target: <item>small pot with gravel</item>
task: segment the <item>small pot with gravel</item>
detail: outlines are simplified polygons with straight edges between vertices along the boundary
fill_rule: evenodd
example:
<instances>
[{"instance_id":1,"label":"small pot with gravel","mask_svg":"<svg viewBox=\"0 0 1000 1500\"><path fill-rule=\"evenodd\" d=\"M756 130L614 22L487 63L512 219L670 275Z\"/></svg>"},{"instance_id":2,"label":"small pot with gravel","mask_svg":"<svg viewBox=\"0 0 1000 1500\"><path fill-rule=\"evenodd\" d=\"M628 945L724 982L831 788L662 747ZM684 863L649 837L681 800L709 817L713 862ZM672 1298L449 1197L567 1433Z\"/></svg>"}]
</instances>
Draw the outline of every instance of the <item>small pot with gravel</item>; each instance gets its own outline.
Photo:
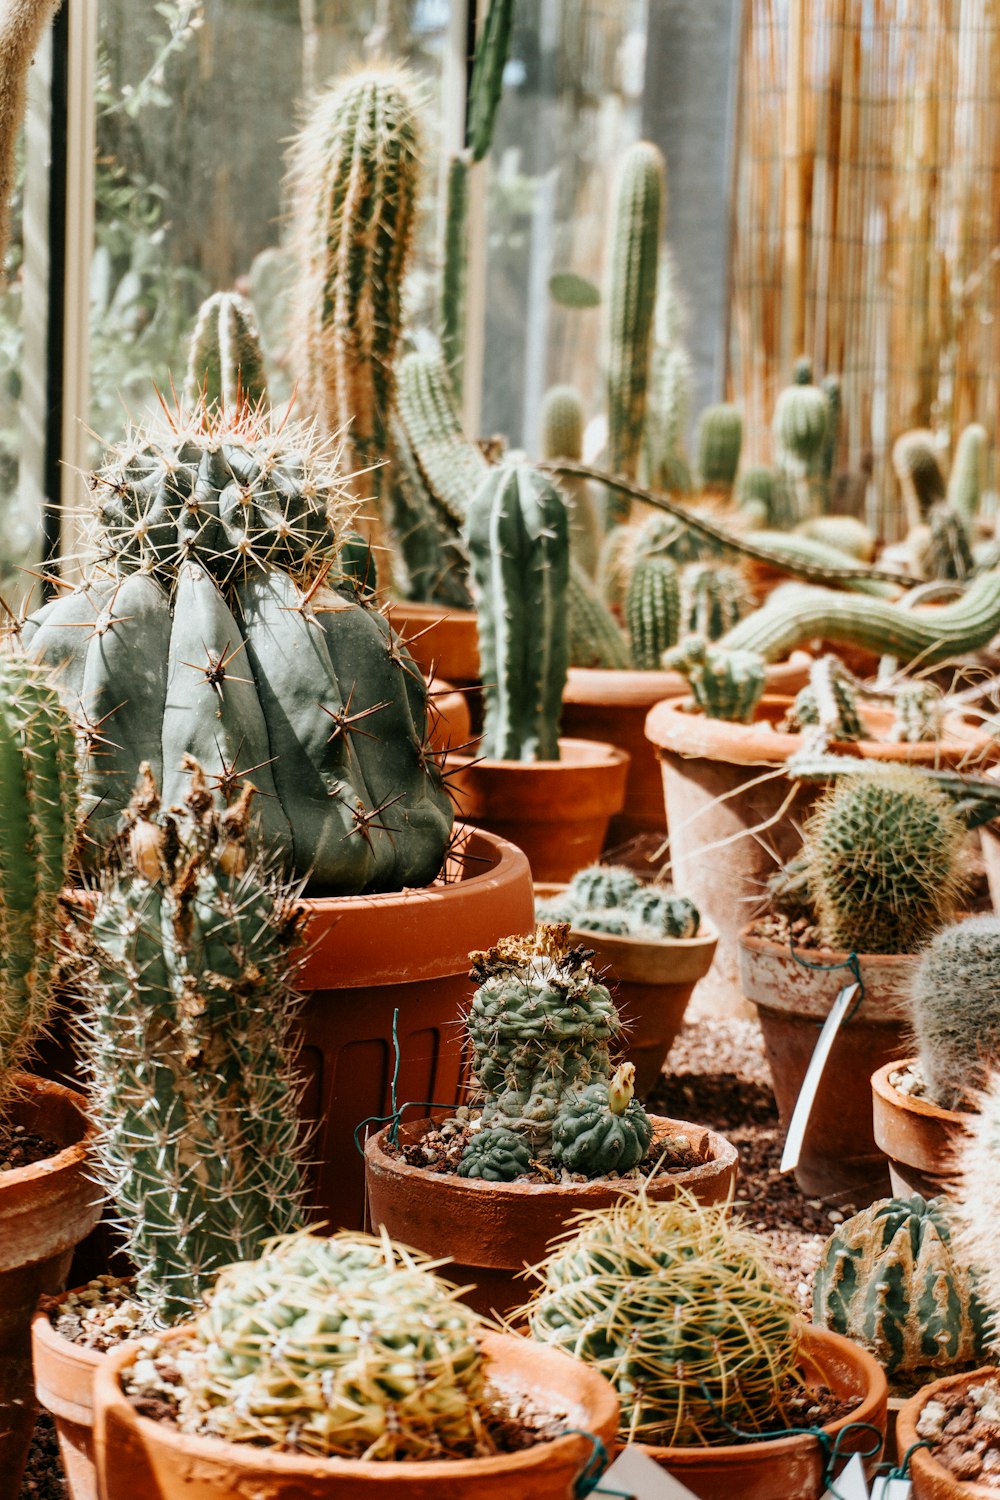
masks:
<instances>
[{"instance_id":1,"label":"small pot with gravel","mask_svg":"<svg viewBox=\"0 0 1000 1500\"><path fill-rule=\"evenodd\" d=\"M536 886L536 915L539 921L570 923L572 938L593 951L593 959L614 989L615 1001L627 1031L625 1060L635 1066L635 1094L644 1099L658 1082L666 1059L684 1020L685 1011L695 987L711 967L718 939L714 926L701 917L693 902L662 885L643 883L635 872L625 866L595 865L579 871L567 885Z\"/></svg>"}]
</instances>

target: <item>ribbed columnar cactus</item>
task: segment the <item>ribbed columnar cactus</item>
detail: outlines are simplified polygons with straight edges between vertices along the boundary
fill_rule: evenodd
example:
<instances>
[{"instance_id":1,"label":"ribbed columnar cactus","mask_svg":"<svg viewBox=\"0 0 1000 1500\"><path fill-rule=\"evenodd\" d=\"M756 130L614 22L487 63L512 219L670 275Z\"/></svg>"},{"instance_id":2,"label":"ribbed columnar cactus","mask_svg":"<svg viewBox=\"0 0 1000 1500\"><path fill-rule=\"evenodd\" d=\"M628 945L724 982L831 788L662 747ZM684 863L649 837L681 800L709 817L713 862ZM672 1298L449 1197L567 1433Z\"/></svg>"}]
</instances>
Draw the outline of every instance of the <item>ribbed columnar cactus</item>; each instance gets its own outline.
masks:
<instances>
[{"instance_id":1,"label":"ribbed columnar cactus","mask_svg":"<svg viewBox=\"0 0 1000 1500\"><path fill-rule=\"evenodd\" d=\"M207 1432L231 1442L261 1443L318 1456L392 1461L486 1456L495 1450L485 1422L492 1404L479 1339L480 1320L420 1254L366 1235L344 1232L326 1240L313 1235L294 1235L271 1245L261 1259L229 1267L219 1278L185 1345L178 1426L183 1430Z\"/></svg>"},{"instance_id":2,"label":"ribbed columnar cactus","mask_svg":"<svg viewBox=\"0 0 1000 1500\"><path fill-rule=\"evenodd\" d=\"M492 142L496 116L503 90L503 77L509 54L514 15L514 0L490 0L482 31L477 41L472 74L469 87L467 141L474 162L479 162L486 156Z\"/></svg>"},{"instance_id":3,"label":"ribbed columnar cactus","mask_svg":"<svg viewBox=\"0 0 1000 1500\"><path fill-rule=\"evenodd\" d=\"M459 526L436 502L425 481L397 411L390 424L393 460L388 482L388 516L393 545L391 557L393 584L403 598L467 610L472 605L466 582L468 569Z\"/></svg>"},{"instance_id":4,"label":"ribbed columnar cactus","mask_svg":"<svg viewBox=\"0 0 1000 1500\"><path fill-rule=\"evenodd\" d=\"M254 406L268 400L268 388L259 333L253 308L247 299L235 292L214 293L201 304L189 346L184 396L192 407L202 400L207 406L218 405L232 410L244 403Z\"/></svg>"},{"instance_id":5,"label":"ribbed columnar cactus","mask_svg":"<svg viewBox=\"0 0 1000 1500\"><path fill-rule=\"evenodd\" d=\"M953 1368L979 1361L986 1353L986 1311L976 1292L975 1282L952 1243L953 1218L945 1198L929 1200L918 1196L880 1200L838 1225L827 1241L813 1283L814 1322L847 1337L868 1350L883 1367L891 1381L928 1381Z\"/></svg>"},{"instance_id":6,"label":"ribbed columnar cactus","mask_svg":"<svg viewBox=\"0 0 1000 1500\"><path fill-rule=\"evenodd\" d=\"M86 938L86 963L79 981L86 1003L83 1027L91 1076L91 1108L100 1130L96 1164L118 1212L136 1274L138 1295L155 1319L170 1323L193 1311L218 1268L257 1255L267 1240L300 1225L304 1182L297 1107L300 1087L291 1065L291 1027L297 1007L290 953L298 929L289 889L268 879L247 854L251 789L227 812L219 814L201 769L188 758L184 768L189 787L182 806L161 812L156 785L147 765L134 798L124 868L104 879Z\"/></svg>"},{"instance_id":7,"label":"ribbed columnar cactus","mask_svg":"<svg viewBox=\"0 0 1000 1500\"><path fill-rule=\"evenodd\" d=\"M922 954L910 986L910 1012L923 1076L931 1099L946 1109L970 1109L972 1098L985 1081L989 1069L1000 1064L1000 918L990 915L970 917L937 933Z\"/></svg>"},{"instance_id":8,"label":"ribbed columnar cactus","mask_svg":"<svg viewBox=\"0 0 1000 1500\"><path fill-rule=\"evenodd\" d=\"M415 79L404 70L380 64L350 75L317 97L291 152L289 185L298 268L292 334L299 393L307 413L317 416L325 430L343 434L345 472L359 473L389 457L388 426L395 390L394 362L402 318L402 288L411 255L423 149ZM379 490L384 470L376 469L359 482L365 495Z\"/></svg>"},{"instance_id":9,"label":"ribbed columnar cactus","mask_svg":"<svg viewBox=\"0 0 1000 1500\"><path fill-rule=\"evenodd\" d=\"M31 615L21 634L29 655L61 669L60 688L85 737L85 827L98 848L114 836L143 762L149 762L168 805L186 788L180 762L188 752L202 763L220 807L234 801L248 782L260 792L256 813L263 842L318 891L347 893L425 884L438 873L451 826L451 807L427 738L427 687L402 643L338 558L350 535L350 510L337 477L337 450L318 442L313 429L275 424L269 412L242 407L236 412L179 414L171 428L134 432L93 478L102 557L84 583Z\"/></svg>"},{"instance_id":10,"label":"ribbed columnar cactus","mask_svg":"<svg viewBox=\"0 0 1000 1500\"><path fill-rule=\"evenodd\" d=\"M567 596L567 624L569 659L570 665L575 667L605 669L627 668L630 663L629 642L603 601L588 574L571 559L570 575Z\"/></svg>"},{"instance_id":11,"label":"ribbed columnar cactus","mask_svg":"<svg viewBox=\"0 0 1000 1500\"><path fill-rule=\"evenodd\" d=\"M913 953L938 929L953 919L964 886L962 856L966 824L947 796L918 771L898 766L883 766L843 778L822 797L806 827L803 848L811 893L824 943L837 950L879 954Z\"/></svg>"},{"instance_id":12,"label":"ribbed columnar cactus","mask_svg":"<svg viewBox=\"0 0 1000 1500\"><path fill-rule=\"evenodd\" d=\"M541 448L544 459L566 458L578 461L582 459L585 416L582 399L574 386L556 385L545 392L541 414ZM559 488L566 497L570 513L570 542L572 555L590 577L596 574L604 532L602 500L587 479L573 475L559 476Z\"/></svg>"},{"instance_id":13,"label":"ribbed columnar cactus","mask_svg":"<svg viewBox=\"0 0 1000 1500\"><path fill-rule=\"evenodd\" d=\"M742 416L738 408L728 403L718 403L704 409L699 415L697 435L697 465L700 482L705 491L727 497L731 494L736 477L742 444L743 428Z\"/></svg>"},{"instance_id":14,"label":"ribbed columnar cactus","mask_svg":"<svg viewBox=\"0 0 1000 1500\"><path fill-rule=\"evenodd\" d=\"M562 694L568 669L567 592L569 577L568 517L565 502L546 477L528 465L501 464L488 473L469 507L467 539L476 601L480 658L486 705L482 752L488 758L502 760L558 760Z\"/></svg>"},{"instance_id":15,"label":"ribbed columnar cactus","mask_svg":"<svg viewBox=\"0 0 1000 1500\"><path fill-rule=\"evenodd\" d=\"M842 411L842 396L841 383L838 376L830 374L822 379L821 388L826 400L826 423L823 447L819 467L823 479L828 488L834 475L837 461Z\"/></svg>"},{"instance_id":16,"label":"ribbed columnar cactus","mask_svg":"<svg viewBox=\"0 0 1000 1500\"><path fill-rule=\"evenodd\" d=\"M692 488L691 473L684 450L691 403L692 366L684 338L685 317L677 284L677 272L668 246L664 246L660 261L654 319L654 335L645 429L645 451L647 479L652 488L686 495Z\"/></svg>"},{"instance_id":17,"label":"ribbed columnar cactus","mask_svg":"<svg viewBox=\"0 0 1000 1500\"><path fill-rule=\"evenodd\" d=\"M617 1389L621 1402L621 1440L669 1446L731 1442L732 1427L759 1432L782 1424L777 1410L783 1384L797 1368L803 1322L764 1241L732 1219L727 1203L703 1207L684 1194L669 1202L652 1202L643 1192L583 1218L576 1234L560 1242L537 1272L542 1282L527 1310L532 1338L556 1346L602 1371Z\"/></svg>"},{"instance_id":18,"label":"ribbed columnar cactus","mask_svg":"<svg viewBox=\"0 0 1000 1500\"><path fill-rule=\"evenodd\" d=\"M456 397L461 398L465 344L466 289L468 265L468 189L469 163L466 153L458 153L449 158L443 236L439 321L441 346Z\"/></svg>"},{"instance_id":19,"label":"ribbed columnar cactus","mask_svg":"<svg viewBox=\"0 0 1000 1500\"><path fill-rule=\"evenodd\" d=\"M800 360L796 367L793 384L781 391L776 402L772 426L776 462L780 473L796 497L797 519L802 520L825 509L828 475L826 463L829 456L826 442L831 415L826 393L812 382L812 368L808 360Z\"/></svg>"},{"instance_id":20,"label":"ribbed columnar cactus","mask_svg":"<svg viewBox=\"0 0 1000 1500\"><path fill-rule=\"evenodd\" d=\"M746 723L751 722L757 705L763 695L766 681L765 662L756 652L731 649L721 644L711 645L699 637L690 636L663 656L662 665L665 669L679 672L687 678L695 702L707 717Z\"/></svg>"},{"instance_id":21,"label":"ribbed columnar cactus","mask_svg":"<svg viewBox=\"0 0 1000 1500\"><path fill-rule=\"evenodd\" d=\"M0 654L0 929L4 935L0 950L0 1123L14 1074L28 1059L50 1016L60 927L59 896L67 881L75 843L79 797L74 726L62 704L51 673L39 666L5 653Z\"/></svg>"},{"instance_id":22,"label":"ribbed columnar cactus","mask_svg":"<svg viewBox=\"0 0 1000 1500\"><path fill-rule=\"evenodd\" d=\"M754 528L770 528L781 529L792 524L793 515L781 505L786 493L774 469L763 465L746 466L739 474L736 485L736 499L740 511Z\"/></svg>"},{"instance_id":23,"label":"ribbed columnar cactus","mask_svg":"<svg viewBox=\"0 0 1000 1500\"><path fill-rule=\"evenodd\" d=\"M971 527L977 516L981 501L984 477L986 446L986 431L979 423L970 423L963 430L957 443L947 486L947 503L959 514L966 525Z\"/></svg>"},{"instance_id":24,"label":"ribbed columnar cactus","mask_svg":"<svg viewBox=\"0 0 1000 1500\"><path fill-rule=\"evenodd\" d=\"M710 641L715 641L732 628L754 605L742 574L736 568L696 562L685 566L680 575L680 620L679 633L698 635Z\"/></svg>"},{"instance_id":25,"label":"ribbed columnar cactus","mask_svg":"<svg viewBox=\"0 0 1000 1500\"><path fill-rule=\"evenodd\" d=\"M447 366L439 351L409 353L401 362L399 372L398 407L409 443L431 494L446 516L457 526L463 523L471 500L489 467L479 449L464 436Z\"/></svg>"},{"instance_id":26,"label":"ribbed columnar cactus","mask_svg":"<svg viewBox=\"0 0 1000 1500\"><path fill-rule=\"evenodd\" d=\"M548 923L569 923L572 928L648 939L688 939L697 935L700 922L699 912L690 900L664 887L641 882L635 872L624 866L596 865L577 872L564 891L546 901L536 901L536 919Z\"/></svg>"},{"instance_id":27,"label":"ribbed columnar cactus","mask_svg":"<svg viewBox=\"0 0 1000 1500\"><path fill-rule=\"evenodd\" d=\"M664 160L659 150L649 142L639 141L626 152L619 169L611 213L612 235L609 257L605 361L608 411L608 467L615 473L636 478L643 437L657 281L658 256L665 215L666 182ZM614 495L609 505L608 524L627 519L630 502L624 496Z\"/></svg>"},{"instance_id":28,"label":"ribbed columnar cactus","mask_svg":"<svg viewBox=\"0 0 1000 1500\"><path fill-rule=\"evenodd\" d=\"M664 651L676 643L680 617L680 587L677 569L668 558L656 556L639 557L632 570L625 599L625 617L629 634L633 665L639 670L655 670L659 668Z\"/></svg>"},{"instance_id":29,"label":"ribbed columnar cactus","mask_svg":"<svg viewBox=\"0 0 1000 1500\"><path fill-rule=\"evenodd\" d=\"M946 487L940 461L938 446L933 432L916 429L899 436L894 445L892 455L893 466L900 484L909 529L926 520L932 505L946 498Z\"/></svg>"},{"instance_id":30,"label":"ribbed columnar cactus","mask_svg":"<svg viewBox=\"0 0 1000 1500\"><path fill-rule=\"evenodd\" d=\"M489 951L472 954L475 993L465 1022L471 1049L473 1081L483 1101L482 1126L467 1143L459 1168L461 1175L507 1181L527 1170L531 1161L592 1177L631 1170L641 1162L653 1138L653 1125L631 1094L635 1068L625 1063L613 1075L610 1050L624 1031L608 989L601 983L584 948L571 946L568 926L541 926L532 938L506 938Z\"/></svg>"}]
</instances>

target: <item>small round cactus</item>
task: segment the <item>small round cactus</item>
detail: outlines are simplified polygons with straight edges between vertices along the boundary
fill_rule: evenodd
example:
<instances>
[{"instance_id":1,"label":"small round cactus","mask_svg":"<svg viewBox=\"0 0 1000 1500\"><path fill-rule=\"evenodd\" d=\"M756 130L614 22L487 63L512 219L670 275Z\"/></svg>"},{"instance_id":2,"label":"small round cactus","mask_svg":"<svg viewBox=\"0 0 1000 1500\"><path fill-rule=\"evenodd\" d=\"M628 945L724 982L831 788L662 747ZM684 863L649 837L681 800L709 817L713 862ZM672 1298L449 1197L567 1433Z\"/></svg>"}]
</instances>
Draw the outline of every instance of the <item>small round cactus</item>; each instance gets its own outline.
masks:
<instances>
[{"instance_id":1,"label":"small round cactus","mask_svg":"<svg viewBox=\"0 0 1000 1500\"><path fill-rule=\"evenodd\" d=\"M1000 917L992 915L970 917L937 933L922 954L910 986L910 1008L922 1072L931 1098L945 1109L968 1109L975 1092L983 1085L990 1065L1000 1062Z\"/></svg>"}]
</instances>

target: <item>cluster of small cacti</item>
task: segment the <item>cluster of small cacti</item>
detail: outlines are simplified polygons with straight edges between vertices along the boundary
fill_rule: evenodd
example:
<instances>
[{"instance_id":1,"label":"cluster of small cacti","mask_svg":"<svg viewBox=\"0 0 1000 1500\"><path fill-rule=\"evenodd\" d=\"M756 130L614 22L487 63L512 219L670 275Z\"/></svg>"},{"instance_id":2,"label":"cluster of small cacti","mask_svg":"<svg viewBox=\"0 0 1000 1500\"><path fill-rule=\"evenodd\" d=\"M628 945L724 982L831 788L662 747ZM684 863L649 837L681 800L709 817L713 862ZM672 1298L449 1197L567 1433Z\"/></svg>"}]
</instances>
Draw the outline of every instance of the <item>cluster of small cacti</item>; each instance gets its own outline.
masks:
<instances>
[{"instance_id":1,"label":"cluster of small cacti","mask_svg":"<svg viewBox=\"0 0 1000 1500\"><path fill-rule=\"evenodd\" d=\"M953 1218L946 1199L916 1196L880 1200L838 1225L826 1242L813 1283L814 1322L854 1340L875 1356L892 1382L931 1380L952 1368L979 1361L986 1353L986 1311L977 1293L976 1282L953 1243Z\"/></svg>"},{"instance_id":2,"label":"cluster of small cacti","mask_svg":"<svg viewBox=\"0 0 1000 1500\"><path fill-rule=\"evenodd\" d=\"M765 1242L731 1218L728 1204L701 1207L682 1194L671 1202L652 1202L642 1193L585 1217L575 1235L560 1242L537 1272L542 1282L527 1310L531 1335L597 1367L614 1384L621 1400L621 1434L623 1441L674 1446L732 1442L732 1429L758 1432L783 1423L776 1421L782 1386L797 1370L802 1325L798 1310L768 1256Z\"/></svg>"},{"instance_id":3,"label":"cluster of small cacti","mask_svg":"<svg viewBox=\"0 0 1000 1500\"><path fill-rule=\"evenodd\" d=\"M764 658L755 651L728 648L725 644L710 644L700 637L689 637L664 655L661 662L665 669L678 671L688 680L695 703L707 717L746 723L750 723L767 684Z\"/></svg>"},{"instance_id":4,"label":"cluster of small cacti","mask_svg":"<svg viewBox=\"0 0 1000 1500\"><path fill-rule=\"evenodd\" d=\"M236 800L245 783L259 790L256 814L264 844L321 891L345 893L426 884L439 870L452 822L451 805L428 741L427 687L401 641L339 558L352 533L334 448L322 445L311 428L279 423L263 408L223 412L199 408L158 432L136 431L94 478L103 556L83 582L28 617L21 638L30 656L61 669L60 688L84 735L86 829L97 848L114 836L143 762L150 763L167 805L180 799L187 785L181 762L186 752L202 763L220 807Z\"/></svg>"},{"instance_id":5,"label":"cluster of small cacti","mask_svg":"<svg viewBox=\"0 0 1000 1500\"><path fill-rule=\"evenodd\" d=\"M319 1456L391 1461L485 1456L496 1450L486 1423L491 1403L480 1340L480 1321L422 1255L370 1236L343 1231L328 1239L298 1233L273 1243L259 1259L230 1266L220 1275L185 1344L178 1424L182 1430Z\"/></svg>"},{"instance_id":6,"label":"cluster of small cacti","mask_svg":"<svg viewBox=\"0 0 1000 1500\"><path fill-rule=\"evenodd\" d=\"M809 887L824 943L838 951L891 954L915 952L935 931L953 920L964 885L962 855L966 824L947 796L919 772L900 766L882 766L876 773L864 772L841 778L821 799L805 828L803 851Z\"/></svg>"},{"instance_id":7,"label":"cluster of small cacti","mask_svg":"<svg viewBox=\"0 0 1000 1500\"><path fill-rule=\"evenodd\" d=\"M548 923L568 923L574 929L653 940L694 938L698 934L700 914L692 901L663 887L642 882L632 870L624 866L594 865L578 872L559 895L536 902L536 920Z\"/></svg>"},{"instance_id":8,"label":"cluster of small cacti","mask_svg":"<svg viewBox=\"0 0 1000 1500\"><path fill-rule=\"evenodd\" d=\"M968 1109L978 1089L984 1084L988 1069L1000 1060L1000 917L988 915L969 917L937 933L921 955L909 988L910 1017L917 1045L921 1071L931 1100L947 1109Z\"/></svg>"},{"instance_id":9,"label":"cluster of small cacti","mask_svg":"<svg viewBox=\"0 0 1000 1500\"><path fill-rule=\"evenodd\" d=\"M124 864L101 886L85 939L85 966L77 981L87 1004L82 1027L91 1076L90 1107L100 1131L95 1163L117 1211L136 1273L138 1296L155 1320L169 1323L193 1311L218 1268L259 1254L266 1240L301 1225L304 1179L298 1117L299 1084L291 1065L291 1029L297 1009L290 952L297 933L291 890L271 881L248 855L251 788L224 814L217 811L200 766L189 760L184 768L189 784L182 806L163 811L151 772L146 766L132 805Z\"/></svg>"},{"instance_id":10,"label":"cluster of small cacti","mask_svg":"<svg viewBox=\"0 0 1000 1500\"><path fill-rule=\"evenodd\" d=\"M468 1139L458 1170L463 1175L508 1181L530 1170L533 1161L590 1178L629 1171L641 1162L653 1138L653 1125L633 1096L634 1067L624 1063L612 1074L611 1046L621 1038L623 1028L609 991L599 980L585 949L572 944L567 926L541 926L532 938L507 938L488 951L472 955L476 988L466 1020L473 1081L483 1101L481 1127Z\"/></svg>"}]
</instances>

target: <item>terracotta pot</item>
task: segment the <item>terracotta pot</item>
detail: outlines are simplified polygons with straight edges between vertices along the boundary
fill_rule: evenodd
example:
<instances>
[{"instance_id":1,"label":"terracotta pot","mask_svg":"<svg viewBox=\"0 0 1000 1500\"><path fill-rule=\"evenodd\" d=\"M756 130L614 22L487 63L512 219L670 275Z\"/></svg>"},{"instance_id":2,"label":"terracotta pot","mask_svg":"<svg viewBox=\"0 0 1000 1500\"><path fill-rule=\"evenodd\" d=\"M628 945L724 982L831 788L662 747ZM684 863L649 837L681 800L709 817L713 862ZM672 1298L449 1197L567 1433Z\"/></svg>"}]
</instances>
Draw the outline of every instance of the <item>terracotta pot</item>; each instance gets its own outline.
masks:
<instances>
[{"instance_id":1,"label":"terracotta pot","mask_svg":"<svg viewBox=\"0 0 1000 1500\"><path fill-rule=\"evenodd\" d=\"M406 1462L308 1458L210 1438L184 1435L170 1424L139 1416L120 1389L121 1372L138 1356L136 1345L124 1346L103 1360L95 1380L96 1447L105 1500L227 1500L235 1495L271 1500L355 1500L368 1494L390 1500L568 1500L592 1453L588 1432L610 1447L618 1424L618 1401L610 1384L595 1371L564 1354L508 1335L484 1333L482 1341L490 1381L502 1392L524 1397L536 1409L566 1413L566 1428L579 1430L517 1453L482 1459Z\"/></svg>"},{"instance_id":2,"label":"terracotta pot","mask_svg":"<svg viewBox=\"0 0 1000 1500\"><path fill-rule=\"evenodd\" d=\"M815 1437L804 1435L729 1446L707 1447L644 1447L644 1451L701 1500L802 1500L818 1500L823 1493L823 1453ZM824 1427L831 1437L854 1422L866 1422L886 1433L887 1386L884 1372L871 1355L841 1335L810 1326L803 1340L802 1370L809 1384L829 1386L839 1397L863 1397L859 1406L848 1416ZM856 1443L846 1438L842 1446L845 1456L868 1447L872 1434L861 1432ZM869 1476L873 1476L877 1455L864 1463Z\"/></svg>"},{"instance_id":3,"label":"terracotta pot","mask_svg":"<svg viewBox=\"0 0 1000 1500\"><path fill-rule=\"evenodd\" d=\"M611 745L572 739L560 739L560 760L528 762L477 759L468 755L449 755L447 765L459 815L463 821L509 839L526 853L534 879L548 881L568 880L577 870L598 859L603 847L610 817L623 806L629 756Z\"/></svg>"},{"instance_id":4,"label":"terracotta pot","mask_svg":"<svg viewBox=\"0 0 1000 1500\"><path fill-rule=\"evenodd\" d=\"M913 1059L897 1059L886 1064L873 1073L871 1080L875 1142L888 1158L892 1192L899 1197L918 1193L927 1198L948 1193L954 1184L955 1155L972 1120L969 1114L941 1108L928 1099L904 1094L891 1084L890 1075L907 1066Z\"/></svg>"},{"instance_id":5,"label":"terracotta pot","mask_svg":"<svg viewBox=\"0 0 1000 1500\"><path fill-rule=\"evenodd\" d=\"M479 682L480 675L477 622L474 611L466 611L437 605L394 600L390 603L388 617L393 628L403 638L410 653L425 677L439 676L447 682L464 686Z\"/></svg>"},{"instance_id":6,"label":"terracotta pot","mask_svg":"<svg viewBox=\"0 0 1000 1500\"><path fill-rule=\"evenodd\" d=\"M699 934L695 938L650 940L616 935L575 927L572 935L594 952L596 962L613 991L619 1012L628 1029L623 1060L633 1063L636 1070L635 1087L637 1095L644 1098L659 1081L666 1058L684 1022L685 1011L696 985L710 969L717 944L717 931L708 920L701 921ZM535 883L536 897L546 898L562 893L565 883Z\"/></svg>"},{"instance_id":7,"label":"terracotta pot","mask_svg":"<svg viewBox=\"0 0 1000 1500\"><path fill-rule=\"evenodd\" d=\"M0 1174L0 1468L8 1494L17 1495L35 1418L32 1390L30 1324L40 1296L64 1291L74 1247L88 1234L100 1216L102 1196L87 1175L86 1154L95 1134L86 1117L86 1101L78 1094L59 1085L23 1073L16 1076L17 1095L8 1112L9 1120L60 1144L62 1148L50 1158Z\"/></svg>"},{"instance_id":8,"label":"terracotta pot","mask_svg":"<svg viewBox=\"0 0 1000 1500\"><path fill-rule=\"evenodd\" d=\"M659 703L648 716L645 730L660 759L669 829L672 879L718 927L720 938L716 962L698 997L722 1014L748 1014L740 1002L736 949L738 933L747 918L747 903L760 897L767 878L799 849L801 824L822 789L814 784L790 783L781 772L789 757L802 748L802 735L777 733L773 726L785 718L791 699L765 695L750 725L712 719L685 708L683 699ZM971 719L953 715L946 720L941 741L899 745L876 739L829 746L836 754L908 764L952 767L998 756L1000 749ZM893 717L891 710L866 705L860 710L863 723L874 734L887 733Z\"/></svg>"},{"instance_id":9,"label":"terracotta pot","mask_svg":"<svg viewBox=\"0 0 1000 1500\"><path fill-rule=\"evenodd\" d=\"M889 1191L888 1167L874 1140L869 1082L873 1071L900 1055L910 1028L904 994L914 960L906 955L858 955L865 993L859 1007L840 1027L816 1093L795 1177L804 1193L840 1204L849 1202L860 1208ZM749 927L740 934L738 948L743 993L757 1008L781 1122L787 1128L819 1035L820 1027L840 989L853 980L847 968L811 967L845 963L847 955L828 950L798 950L794 958L788 946L751 936Z\"/></svg>"},{"instance_id":10,"label":"terracotta pot","mask_svg":"<svg viewBox=\"0 0 1000 1500\"><path fill-rule=\"evenodd\" d=\"M39 1403L54 1419L62 1462L71 1500L98 1500L97 1480L93 1438L93 1382L96 1369L105 1356L99 1352L74 1343L57 1332L50 1319L51 1308L60 1300L46 1297L32 1319L31 1338L35 1393Z\"/></svg>"},{"instance_id":11,"label":"terracotta pot","mask_svg":"<svg viewBox=\"0 0 1000 1500\"><path fill-rule=\"evenodd\" d=\"M472 723L467 694L439 677L430 680L428 687L430 704L432 710L430 732L432 747L441 753L455 747L457 751L469 745L472 737Z\"/></svg>"},{"instance_id":12,"label":"terracotta pot","mask_svg":"<svg viewBox=\"0 0 1000 1500\"><path fill-rule=\"evenodd\" d=\"M470 997L469 952L493 945L503 935L533 932L534 916L531 880L526 857L510 843L473 828L458 854L449 859L450 883L377 895L305 900L307 956L298 983L310 993L299 1022L303 1043L299 1063L306 1082L301 1117L318 1123L309 1143L315 1164L311 1201L331 1231L339 1227L360 1228L364 1217L364 1166L353 1146L353 1131L367 1117L388 1115L394 1062L393 1017L398 1008L397 1034L400 1054L397 1100L453 1106L458 1100L462 1068L462 1036L458 1021Z\"/></svg>"},{"instance_id":13,"label":"terracotta pot","mask_svg":"<svg viewBox=\"0 0 1000 1500\"><path fill-rule=\"evenodd\" d=\"M667 827L662 778L656 757L644 731L648 713L659 701L689 696L688 681L678 672L570 668L563 696L562 729L567 736L612 744L629 754L630 760L623 810L611 819L607 839L609 849L649 836L662 839ZM786 662L767 667L768 692L783 694L797 692L808 680L809 655L797 652Z\"/></svg>"},{"instance_id":14,"label":"terracotta pot","mask_svg":"<svg viewBox=\"0 0 1000 1500\"><path fill-rule=\"evenodd\" d=\"M997 1488L958 1479L926 1449L917 1447L911 1454L910 1467L913 1500L979 1500L996 1500ZM969 1386L982 1382L985 1377L999 1377L1000 1371L995 1367L984 1367L976 1371L945 1377L923 1387L904 1404L897 1417L896 1432L897 1452L902 1455L919 1442L915 1427L926 1404L950 1391L960 1391Z\"/></svg>"},{"instance_id":15,"label":"terracotta pot","mask_svg":"<svg viewBox=\"0 0 1000 1500\"><path fill-rule=\"evenodd\" d=\"M564 1232L575 1213L607 1207L629 1190L628 1185L607 1180L562 1184L526 1182L496 1183L433 1172L406 1164L399 1156L385 1151L386 1129L369 1137L365 1149L366 1182L372 1226L384 1225L393 1239L436 1257L448 1257L454 1262L446 1274L458 1284L472 1283L464 1300L480 1311L508 1315L526 1301L531 1289L520 1279L523 1269L544 1259L549 1243ZM652 1200L669 1200L683 1186L704 1204L724 1201L732 1191L738 1164L738 1152L726 1138L700 1126L653 1116L658 1136L676 1130L688 1135L703 1161L689 1171L657 1179L647 1190ZM418 1141L432 1123L425 1120L401 1127L401 1139Z\"/></svg>"}]
</instances>

